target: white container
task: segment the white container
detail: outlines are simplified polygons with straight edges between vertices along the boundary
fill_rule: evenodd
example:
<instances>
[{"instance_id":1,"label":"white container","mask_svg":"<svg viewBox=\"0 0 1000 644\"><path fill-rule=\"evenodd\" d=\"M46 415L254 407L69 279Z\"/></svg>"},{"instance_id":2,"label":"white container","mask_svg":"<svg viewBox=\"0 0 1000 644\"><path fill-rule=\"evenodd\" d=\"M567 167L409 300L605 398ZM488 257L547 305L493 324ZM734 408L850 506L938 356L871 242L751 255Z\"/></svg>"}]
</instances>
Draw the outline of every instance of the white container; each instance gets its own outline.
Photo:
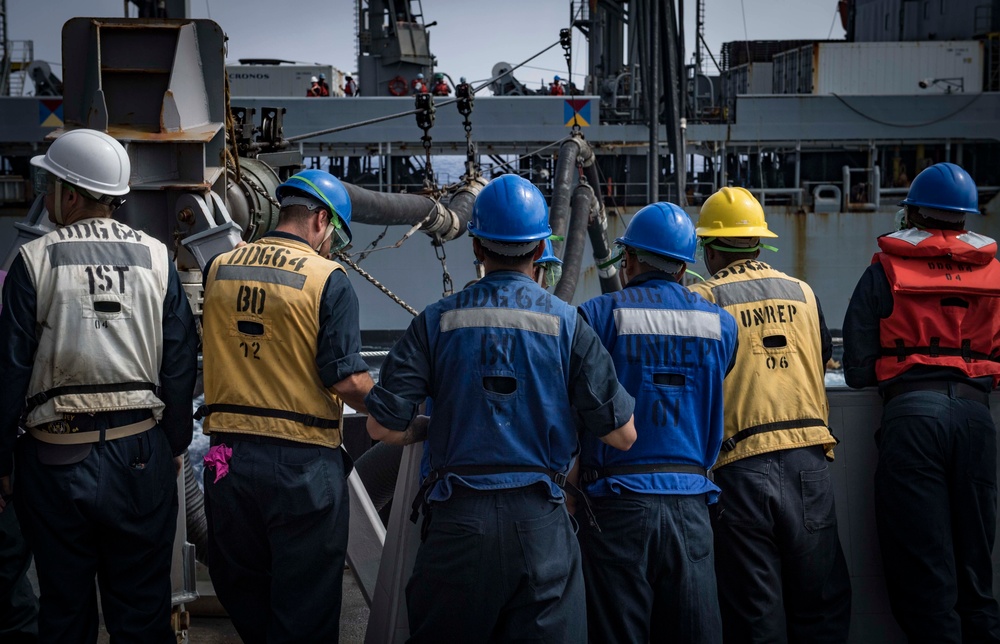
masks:
<instances>
[{"instance_id":1,"label":"white container","mask_svg":"<svg viewBox=\"0 0 1000 644\"><path fill-rule=\"evenodd\" d=\"M230 95L234 97L251 97L290 96L305 97L311 84L310 79L323 73L330 87L331 96L343 96L344 74L330 65L226 65L230 86Z\"/></svg>"},{"instance_id":2,"label":"white container","mask_svg":"<svg viewBox=\"0 0 1000 644\"><path fill-rule=\"evenodd\" d=\"M920 95L950 93L981 93L983 80L983 46L981 41L916 41L901 42L818 43L812 46L812 93L830 95ZM809 48L803 48L804 56Z\"/></svg>"}]
</instances>

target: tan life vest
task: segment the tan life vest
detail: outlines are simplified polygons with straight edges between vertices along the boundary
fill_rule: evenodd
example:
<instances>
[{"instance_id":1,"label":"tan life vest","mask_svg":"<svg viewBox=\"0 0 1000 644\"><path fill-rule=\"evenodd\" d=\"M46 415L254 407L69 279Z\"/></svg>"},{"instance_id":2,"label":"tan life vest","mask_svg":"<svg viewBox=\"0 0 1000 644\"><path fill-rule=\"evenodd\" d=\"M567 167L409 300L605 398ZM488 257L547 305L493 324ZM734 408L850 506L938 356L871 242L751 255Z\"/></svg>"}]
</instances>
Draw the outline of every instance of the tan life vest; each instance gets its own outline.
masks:
<instances>
[{"instance_id":1,"label":"tan life vest","mask_svg":"<svg viewBox=\"0 0 1000 644\"><path fill-rule=\"evenodd\" d=\"M751 455L792 448L822 445L831 460L836 442L827 426L829 409L825 386L818 310L814 294L806 283L786 275L757 260L741 260L716 273L709 281L692 285L689 289L726 309L737 321L739 343L735 366L724 382L725 426L723 446L715 468Z\"/></svg>"},{"instance_id":2,"label":"tan life vest","mask_svg":"<svg viewBox=\"0 0 1000 644\"><path fill-rule=\"evenodd\" d=\"M269 436L335 448L341 445L342 400L322 383L316 362L318 344L320 303L327 280L335 270L345 270L339 264L323 258L303 242L272 236L215 257L206 280L203 310L203 364L207 415L203 432L233 432Z\"/></svg>"},{"instance_id":3,"label":"tan life vest","mask_svg":"<svg viewBox=\"0 0 1000 644\"><path fill-rule=\"evenodd\" d=\"M19 249L36 292L36 318L40 334L29 387L27 425L32 428L63 418L66 414L142 409L150 409L159 421L165 404L155 394L161 365L163 302L167 290L169 267L166 247L153 237L109 218L89 218L57 229Z\"/></svg>"}]
</instances>

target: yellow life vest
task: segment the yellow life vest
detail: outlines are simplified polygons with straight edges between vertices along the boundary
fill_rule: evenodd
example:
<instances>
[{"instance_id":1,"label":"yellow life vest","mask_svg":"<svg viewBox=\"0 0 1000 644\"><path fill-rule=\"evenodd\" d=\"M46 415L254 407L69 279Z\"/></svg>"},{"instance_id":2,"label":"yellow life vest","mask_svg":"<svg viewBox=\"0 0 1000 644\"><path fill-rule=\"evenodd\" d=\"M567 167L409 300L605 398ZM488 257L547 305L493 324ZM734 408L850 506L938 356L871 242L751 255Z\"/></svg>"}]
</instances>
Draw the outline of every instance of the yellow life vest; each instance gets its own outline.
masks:
<instances>
[{"instance_id":1,"label":"yellow life vest","mask_svg":"<svg viewBox=\"0 0 1000 644\"><path fill-rule=\"evenodd\" d=\"M804 282L784 274L757 260L739 260L717 273L708 281L692 285L689 289L726 309L737 321L739 344L735 366L724 382L725 426L723 447L715 468L751 455L792 448L822 445L831 460L836 442L827 426L829 410L825 387L818 308L811 288Z\"/></svg>"},{"instance_id":2,"label":"yellow life vest","mask_svg":"<svg viewBox=\"0 0 1000 644\"><path fill-rule=\"evenodd\" d=\"M207 415L203 432L233 432L262 435L337 448L341 443L342 400L322 383L316 362L318 344L320 303L327 280L335 270L345 270L339 264L323 258L303 242L272 236L218 256L212 263L206 280L203 310L203 364Z\"/></svg>"}]
</instances>

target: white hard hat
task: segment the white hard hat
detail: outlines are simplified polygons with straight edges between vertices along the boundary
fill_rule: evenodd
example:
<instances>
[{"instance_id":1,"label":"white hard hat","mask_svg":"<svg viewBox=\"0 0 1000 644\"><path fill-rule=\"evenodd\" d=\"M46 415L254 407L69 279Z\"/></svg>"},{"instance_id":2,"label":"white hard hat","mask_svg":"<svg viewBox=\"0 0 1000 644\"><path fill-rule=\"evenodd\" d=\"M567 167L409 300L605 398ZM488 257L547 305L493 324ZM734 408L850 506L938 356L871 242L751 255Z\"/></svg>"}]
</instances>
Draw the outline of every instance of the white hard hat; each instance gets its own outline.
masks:
<instances>
[{"instance_id":1,"label":"white hard hat","mask_svg":"<svg viewBox=\"0 0 1000 644\"><path fill-rule=\"evenodd\" d=\"M316 76L312 76L311 78L311 82L315 83L318 82L318 78Z\"/></svg>"},{"instance_id":2,"label":"white hard hat","mask_svg":"<svg viewBox=\"0 0 1000 644\"><path fill-rule=\"evenodd\" d=\"M65 133L53 142L45 155L36 156L31 159L31 164L48 172L66 183L83 189L97 196L120 196L128 193L131 164L127 153L121 144L106 133L90 129L76 129Z\"/></svg>"}]
</instances>

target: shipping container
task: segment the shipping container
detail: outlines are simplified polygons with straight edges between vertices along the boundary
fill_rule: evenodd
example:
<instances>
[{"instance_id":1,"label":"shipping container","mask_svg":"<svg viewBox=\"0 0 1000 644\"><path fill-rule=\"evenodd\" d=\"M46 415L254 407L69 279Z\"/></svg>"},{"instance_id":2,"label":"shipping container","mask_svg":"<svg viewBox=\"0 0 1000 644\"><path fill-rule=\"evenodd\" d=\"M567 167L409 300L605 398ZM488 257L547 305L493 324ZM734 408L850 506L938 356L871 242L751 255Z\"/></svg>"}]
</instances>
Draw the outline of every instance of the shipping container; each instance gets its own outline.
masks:
<instances>
[{"instance_id":1,"label":"shipping container","mask_svg":"<svg viewBox=\"0 0 1000 644\"><path fill-rule=\"evenodd\" d=\"M978 41L926 41L922 42L888 42L840 43L823 42L774 55L774 94L895 95L946 93L978 93L982 91L983 75L983 44Z\"/></svg>"},{"instance_id":2,"label":"shipping container","mask_svg":"<svg viewBox=\"0 0 1000 644\"><path fill-rule=\"evenodd\" d=\"M310 77L324 73L332 96L343 96L344 73L331 66L322 65L240 64L242 65L227 65L231 96L244 97L293 96L305 96L310 86Z\"/></svg>"},{"instance_id":3,"label":"shipping container","mask_svg":"<svg viewBox=\"0 0 1000 644\"><path fill-rule=\"evenodd\" d=\"M738 95L756 95L772 93L773 63L762 63L758 62L736 66L728 71L728 80L727 95L731 97Z\"/></svg>"}]
</instances>

